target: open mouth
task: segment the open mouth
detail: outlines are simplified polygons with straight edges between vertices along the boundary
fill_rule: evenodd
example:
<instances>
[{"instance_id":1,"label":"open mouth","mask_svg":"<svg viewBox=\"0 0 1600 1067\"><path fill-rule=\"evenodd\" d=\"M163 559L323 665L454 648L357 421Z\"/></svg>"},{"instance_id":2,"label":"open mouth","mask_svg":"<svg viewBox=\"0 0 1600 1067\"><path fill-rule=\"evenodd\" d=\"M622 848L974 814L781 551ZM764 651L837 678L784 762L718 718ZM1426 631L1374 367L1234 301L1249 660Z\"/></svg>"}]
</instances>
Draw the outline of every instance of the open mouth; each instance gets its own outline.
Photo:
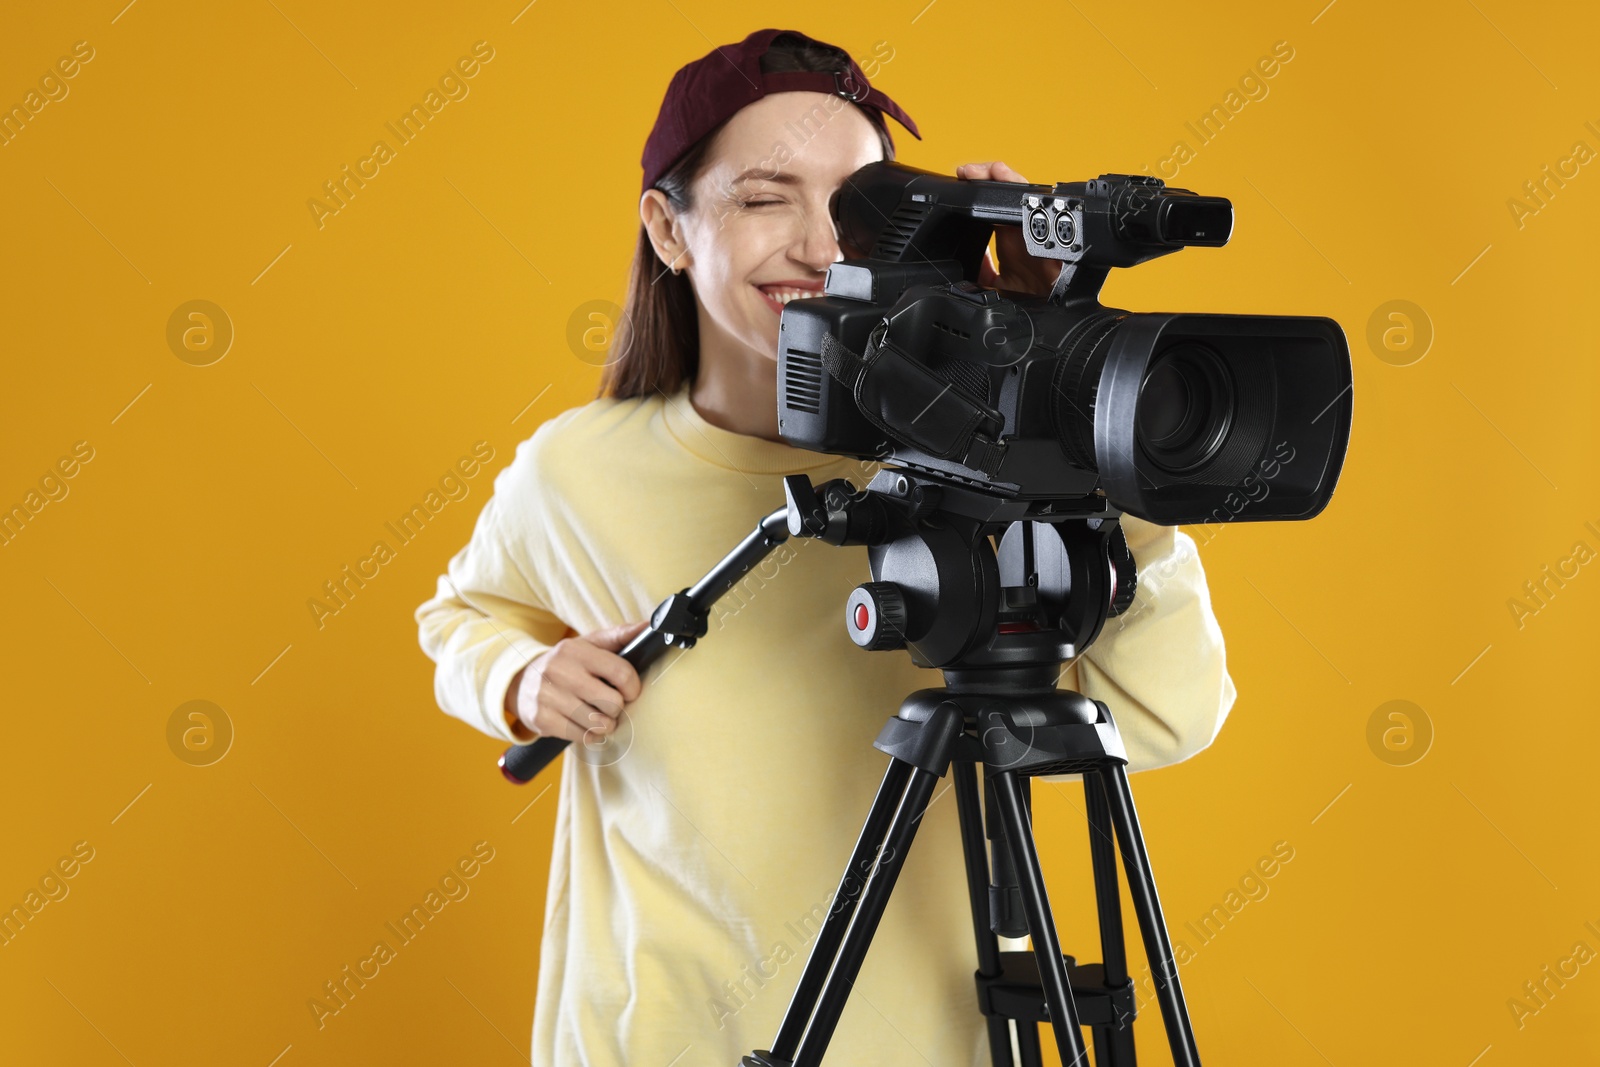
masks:
<instances>
[{"instance_id":1,"label":"open mouth","mask_svg":"<svg viewBox=\"0 0 1600 1067\"><path fill-rule=\"evenodd\" d=\"M813 298L825 295L820 287L814 290L780 285L759 285L755 287L762 295L768 306L775 312L781 314L784 306L793 300Z\"/></svg>"}]
</instances>

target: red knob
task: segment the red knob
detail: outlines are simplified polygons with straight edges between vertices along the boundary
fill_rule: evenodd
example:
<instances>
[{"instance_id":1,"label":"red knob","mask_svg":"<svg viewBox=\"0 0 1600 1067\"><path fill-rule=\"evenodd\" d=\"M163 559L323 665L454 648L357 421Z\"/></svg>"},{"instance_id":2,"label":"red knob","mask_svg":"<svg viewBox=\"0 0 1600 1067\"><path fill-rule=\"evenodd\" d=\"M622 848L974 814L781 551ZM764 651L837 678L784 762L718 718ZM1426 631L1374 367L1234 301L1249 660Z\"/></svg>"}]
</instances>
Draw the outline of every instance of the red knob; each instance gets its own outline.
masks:
<instances>
[{"instance_id":1,"label":"red knob","mask_svg":"<svg viewBox=\"0 0 1600 1067\"><path fill-rule=\"evenodd\" d=\"M873 581L859 586L853 591L847 604L847 627L854 644L870 650L888 650L906 647L907 611L902 591L896 583L889 581Z\"/></svg>"}]
</instances>

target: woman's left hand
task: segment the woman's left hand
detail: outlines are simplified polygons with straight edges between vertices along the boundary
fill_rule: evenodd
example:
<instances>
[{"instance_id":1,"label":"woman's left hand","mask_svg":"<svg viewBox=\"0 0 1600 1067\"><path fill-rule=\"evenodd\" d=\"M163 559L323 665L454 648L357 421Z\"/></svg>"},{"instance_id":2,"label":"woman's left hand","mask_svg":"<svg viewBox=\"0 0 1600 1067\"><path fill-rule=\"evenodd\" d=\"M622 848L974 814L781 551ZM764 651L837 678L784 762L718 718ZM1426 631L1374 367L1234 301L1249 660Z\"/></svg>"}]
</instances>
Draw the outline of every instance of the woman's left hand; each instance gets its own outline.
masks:
<instances>
[{"instance_id":1,"label":"woman's left hand","mask_svg":"<svg viewBox=\"0 0 1600 1067\"><path fill-rule=\"evenodd\" d=\"M1028 254L1020 226L997 225L995 240L1001 268L997 271L987 250L980 268L978 282L983 286L1042 296L1049 294L1060 271L1061 263L1055 260L1038 259ZM1027 184L1027 179L1002 161L989 163L970 163L957 166L956 177L971 180L986 180Z\"/></svg>"}]
</instances>

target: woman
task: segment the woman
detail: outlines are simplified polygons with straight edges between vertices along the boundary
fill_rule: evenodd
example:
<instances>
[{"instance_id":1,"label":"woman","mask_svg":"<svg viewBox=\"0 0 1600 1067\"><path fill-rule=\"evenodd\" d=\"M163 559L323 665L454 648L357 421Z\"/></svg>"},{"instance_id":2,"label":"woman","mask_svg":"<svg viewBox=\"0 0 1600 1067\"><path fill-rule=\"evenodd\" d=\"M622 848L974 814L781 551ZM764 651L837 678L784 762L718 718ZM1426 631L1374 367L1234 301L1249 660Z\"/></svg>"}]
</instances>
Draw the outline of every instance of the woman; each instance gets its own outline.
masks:
<instances>
[{"instance_id":1,"label":"woman","mask_svg":"<svg viewBox=\"0 0 1600 1067\"><path fill-rule=\"evenodd\" d=\"M574 745L563 762L534 1019L532 1062L541 1066L727 1064L770 1043L885 768L871 741L908 693L943 681L901 653L863 653L846 636L841 610L851 589L869 577L865 549L792 538L715 607L708 636L691 652L670 652L643 683L618 651L641 630L656 603L701 576L783 499L783 474L865 481L876 465L795 449L776 433L776 350L782 303L819 293L827 266L840 259L828 198L854 169L894 153L884 113L917 133L906 114L868 83L848 55L792 31L763 30L678 71L646 148L640 235L623 324L598 399L544 422L499 475L472 537L417 615L423 649L437 662L436 695L443 710L502 740L605 738L603 746ZM930 805L829 1049L831 1066L925 1061L939 1067L989 1062L973 979L976 961L953 799ZM1199 559L1187 534L1127 518L1127 536L1145 581L1121 629L1115 620L1061 680L1113 708L1135 770L1183 760L1212 742L1235 697ZM1029 261L1015 232L1001 239L1002 275L986 264L985 280L1006 289L1046 292L1051 272ZM961 177L1022 182L1004 163L963 165ZM801 72L840 71L847 97L795 86L827 86Z\"/></svg>"}]
</instances>

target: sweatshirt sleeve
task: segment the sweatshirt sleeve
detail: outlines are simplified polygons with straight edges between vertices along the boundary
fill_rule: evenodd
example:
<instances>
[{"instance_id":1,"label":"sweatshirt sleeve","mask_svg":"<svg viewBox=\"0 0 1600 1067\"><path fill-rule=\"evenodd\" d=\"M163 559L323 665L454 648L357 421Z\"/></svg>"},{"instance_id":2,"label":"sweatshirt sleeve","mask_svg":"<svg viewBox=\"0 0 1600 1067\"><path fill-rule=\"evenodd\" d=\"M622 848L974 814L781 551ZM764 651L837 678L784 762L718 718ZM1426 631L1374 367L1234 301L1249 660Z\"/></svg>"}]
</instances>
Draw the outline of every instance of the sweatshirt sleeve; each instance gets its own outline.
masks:
<instances>
[{"instance_id":1,"label":"sweatshirt sleeve","mask_svg":"<svg viewBox=\"0 0 1600 1067\"><path fill-rule=\"evenodd\" d=\"M1224 639L1212 609L1205 574L1193 538L1178 528L1159 526L1125 515L1121 522L1139 572L1135 602L1122 615L1108 619L1098 639L1065 671L1061 684L1107 704L1126 745L1130 772L1181 762L1210 745L1219 732L1237 695L1227 670ZM1041 776L1048 781L1078 780L1078 775Z\"/></svg>"},{"instance_id":2,"label":"sweatshirt sleeve","mask_svg":"<svg viewBox=\"0 0 1600 1067\"><path fill-rule=\"evenodd\" d=\"M415 609L421 648L435 664L434 693L441 710L498 739L518 743L530 741L534 735L505 711L504 700L512 678L525 665L566 636L569 627L552 613L534 590L526 560L519 548L529 535L528 520L538 507L531 468L535 455L530 440L519 446L515 460L495 479L494 492L480 514L470 541L450 560L446 573L439 577L435 595Z\"/></svg>"}]
</instances>

